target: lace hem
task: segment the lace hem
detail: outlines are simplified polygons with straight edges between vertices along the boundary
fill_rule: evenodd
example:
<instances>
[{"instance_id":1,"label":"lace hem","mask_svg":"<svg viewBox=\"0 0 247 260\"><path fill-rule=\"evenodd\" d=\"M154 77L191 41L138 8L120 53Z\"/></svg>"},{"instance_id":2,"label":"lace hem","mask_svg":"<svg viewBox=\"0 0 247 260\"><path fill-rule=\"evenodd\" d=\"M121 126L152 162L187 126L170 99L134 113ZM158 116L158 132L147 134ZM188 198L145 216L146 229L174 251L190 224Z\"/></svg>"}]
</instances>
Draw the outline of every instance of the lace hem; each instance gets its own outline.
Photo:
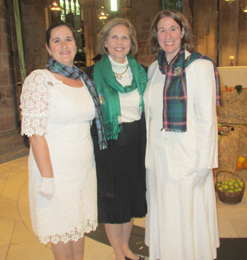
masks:
<instances>
[{"instance_id":1,"label":"lace hem","mask_svg":"<svg viewBox=\"0 0 247 260\"><path fill-rule=\"evenodd\" d=\"M98 225L97 221L94 221L92 224L92 221L88 221L86 226L85 226L84 230L79 230L76 228L73 230L67 233L62 234L58 234L47 236L39 236L38 234L39 240L40 242L45 245L50 242L54 244L57 244L58 242L69 243L67 242L72 241L76 242L80 239L84 237L84 233L90 233L91 231L95 231Z\"/></svg>"}]
</instances>

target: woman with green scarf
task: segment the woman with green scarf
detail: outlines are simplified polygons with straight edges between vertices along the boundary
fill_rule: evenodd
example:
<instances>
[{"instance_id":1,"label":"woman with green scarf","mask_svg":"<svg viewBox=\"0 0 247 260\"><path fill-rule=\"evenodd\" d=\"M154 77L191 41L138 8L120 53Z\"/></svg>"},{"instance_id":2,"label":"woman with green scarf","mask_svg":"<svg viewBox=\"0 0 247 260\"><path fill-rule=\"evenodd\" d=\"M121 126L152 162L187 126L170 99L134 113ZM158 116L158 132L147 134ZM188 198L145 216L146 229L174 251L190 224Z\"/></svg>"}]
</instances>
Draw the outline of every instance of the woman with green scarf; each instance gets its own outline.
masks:
<instances>
[{"instance_id":1,"label":"woman with green scarf","mask_svg":"<svg viewBox=\"0 0 247 260\"><path fill-rule=\"evenodd\" d=\"M132 55L136 54L137 50L136 32L133 26L128 20L120 18L116 18L109 21L104 27L99 34L99 41L98 50L99 54L103 55L102 59L92 67L87 68L86 73L93 79L99 94L108 144L108 148L101 151L97 148L98 138L96 130L94 126L92 128L92 134L94 143L98 185L98 223L105 223L105 227L108 238L114 250L116 260L133 259L145 259L132 253L129 247L129 241L134 217L138 218L145 217L147 209L145 195L145 168L144 163L146 138L145 127L145 122L143 114L144 108L143 96L147 83L147 78L145 69L136 61Z\"/></svg>"},{"instance_id":2,"label":"woman with green scarf","mask_svg":"<svg viewBox=\"0 0 247 260\"><path fill-rule=\"evenodd\" d=\"M148 67L148 86L144 96L147 127L147 150L146 155L147 177L147 193L148 213L146 217L145 242L149 247L149 260L211 260L216 258L219 244L219 238L217 222L215 193L212 169L218 166L217 146L218 142L217 128L216 105L220 103L220 90L219 77L216 67L211 59L196 52L190 52L192 45L192 33L189 23L181 13L173 10L165 10L157 14L151 27L150 40L152 51L159 58Z\"/></svg>"}]
</instances>

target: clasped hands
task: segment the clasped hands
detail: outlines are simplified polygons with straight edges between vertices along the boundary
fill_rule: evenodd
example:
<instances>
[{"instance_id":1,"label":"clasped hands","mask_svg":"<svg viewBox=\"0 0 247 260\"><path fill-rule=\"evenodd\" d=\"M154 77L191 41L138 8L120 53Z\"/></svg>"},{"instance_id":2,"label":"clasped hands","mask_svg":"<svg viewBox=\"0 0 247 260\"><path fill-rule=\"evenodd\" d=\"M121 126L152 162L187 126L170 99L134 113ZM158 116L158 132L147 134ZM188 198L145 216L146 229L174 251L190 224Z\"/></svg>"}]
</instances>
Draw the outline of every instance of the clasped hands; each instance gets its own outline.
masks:
<instances>
[{"instance_id":1,"label":"clasped hands","mask_svg":"<svg viewBox=\"0 0 247 260\"><path fill-rule=\"evenodd\" d=\"M202 187L205 183L207 178L211 171L211 169L205 169L199 168L196 166L194 166L186 175L186 176L190 176L191 175L195 172L196 172L195 182L195 186L199 185L199 187Z\"/></svg>"},{"instance_id":2,"label":"clasped hands","mask_svg":"<svg viewBox=\"0 0 247 260\"><path fill-rule=\"evenodd\" d=\"M52 178L41 177L41 182L38 192L41 196L48 198L46 199L51 199L52 197L55 192L55 181L54 177Z\"/></svg>"}]
</instances>

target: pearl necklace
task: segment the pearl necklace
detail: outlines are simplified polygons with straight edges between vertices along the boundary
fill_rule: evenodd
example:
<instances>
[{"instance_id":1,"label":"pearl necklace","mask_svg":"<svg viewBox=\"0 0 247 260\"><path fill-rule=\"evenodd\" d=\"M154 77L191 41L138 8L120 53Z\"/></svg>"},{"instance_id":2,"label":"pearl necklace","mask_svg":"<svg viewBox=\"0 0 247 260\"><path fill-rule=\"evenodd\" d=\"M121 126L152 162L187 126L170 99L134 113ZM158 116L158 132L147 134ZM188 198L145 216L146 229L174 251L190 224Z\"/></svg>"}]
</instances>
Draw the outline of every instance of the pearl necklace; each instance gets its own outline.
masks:
<instances>
[{"instance_id":1,"label":"pearl necklace","mask_svg":"<svg viewBox=\"0 0 247 260\"><path fill-rule=\"evenodd\" d=\"M125 74L128 68L128 64L126 68L122 73L118 73L113 71L115 75L116 79L122 80L120 79L122 79L122 75Z\"/></svg>"}]
</instances>

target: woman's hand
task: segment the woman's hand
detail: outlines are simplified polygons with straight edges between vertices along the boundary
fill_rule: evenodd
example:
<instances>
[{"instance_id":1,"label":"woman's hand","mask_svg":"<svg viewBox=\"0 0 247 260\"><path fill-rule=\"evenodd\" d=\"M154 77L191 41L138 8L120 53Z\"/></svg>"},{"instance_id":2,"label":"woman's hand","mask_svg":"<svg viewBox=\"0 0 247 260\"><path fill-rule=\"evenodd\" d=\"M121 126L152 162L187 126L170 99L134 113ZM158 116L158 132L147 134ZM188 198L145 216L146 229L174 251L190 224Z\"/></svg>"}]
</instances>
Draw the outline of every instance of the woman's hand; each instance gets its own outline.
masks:
<instances>
[{"instance_id":1,"label":"woman's hand","mask_svg":"<svg viewBox=\"0 0 247 260\"><path fill-rule=\"evenodd\" d=\"M55 183L54 178L48 178L42 177L41 180L41 184L39 188L38 193L42 196L48 198L46 199L51 199L53 195L55 192Z\"/></svg>"},{"instance_id":2,"label":"woman's hand","mask_svg":"<svg viewBox=\"0 0 247 260\"><path fill-rule=\"evenodd\" d=\"M190 176L191 175L195 172L196 172L195 182L195 186L199 185L199 187L202 187L205 183L208 176L211 171L211 169L205 169L199 168L196 166L194 166L186 175L186 176Z\"/></svg>"},{"instance_id":3,"label":"woman's hand","mask_svg":"<svg viewBox=\"0 0 247 260\"><path fill-rule=\"evenodd\" d=\"M29 137L33 153L35 160L40 172L41 176L41 183L38 192L41 196L48 198L46 199L51 199L55 191L55 183L53 174L53 170L51 162L49 150L47 142L44 136L34 135L30 137Z\"/></svg>"}]
</instances>

